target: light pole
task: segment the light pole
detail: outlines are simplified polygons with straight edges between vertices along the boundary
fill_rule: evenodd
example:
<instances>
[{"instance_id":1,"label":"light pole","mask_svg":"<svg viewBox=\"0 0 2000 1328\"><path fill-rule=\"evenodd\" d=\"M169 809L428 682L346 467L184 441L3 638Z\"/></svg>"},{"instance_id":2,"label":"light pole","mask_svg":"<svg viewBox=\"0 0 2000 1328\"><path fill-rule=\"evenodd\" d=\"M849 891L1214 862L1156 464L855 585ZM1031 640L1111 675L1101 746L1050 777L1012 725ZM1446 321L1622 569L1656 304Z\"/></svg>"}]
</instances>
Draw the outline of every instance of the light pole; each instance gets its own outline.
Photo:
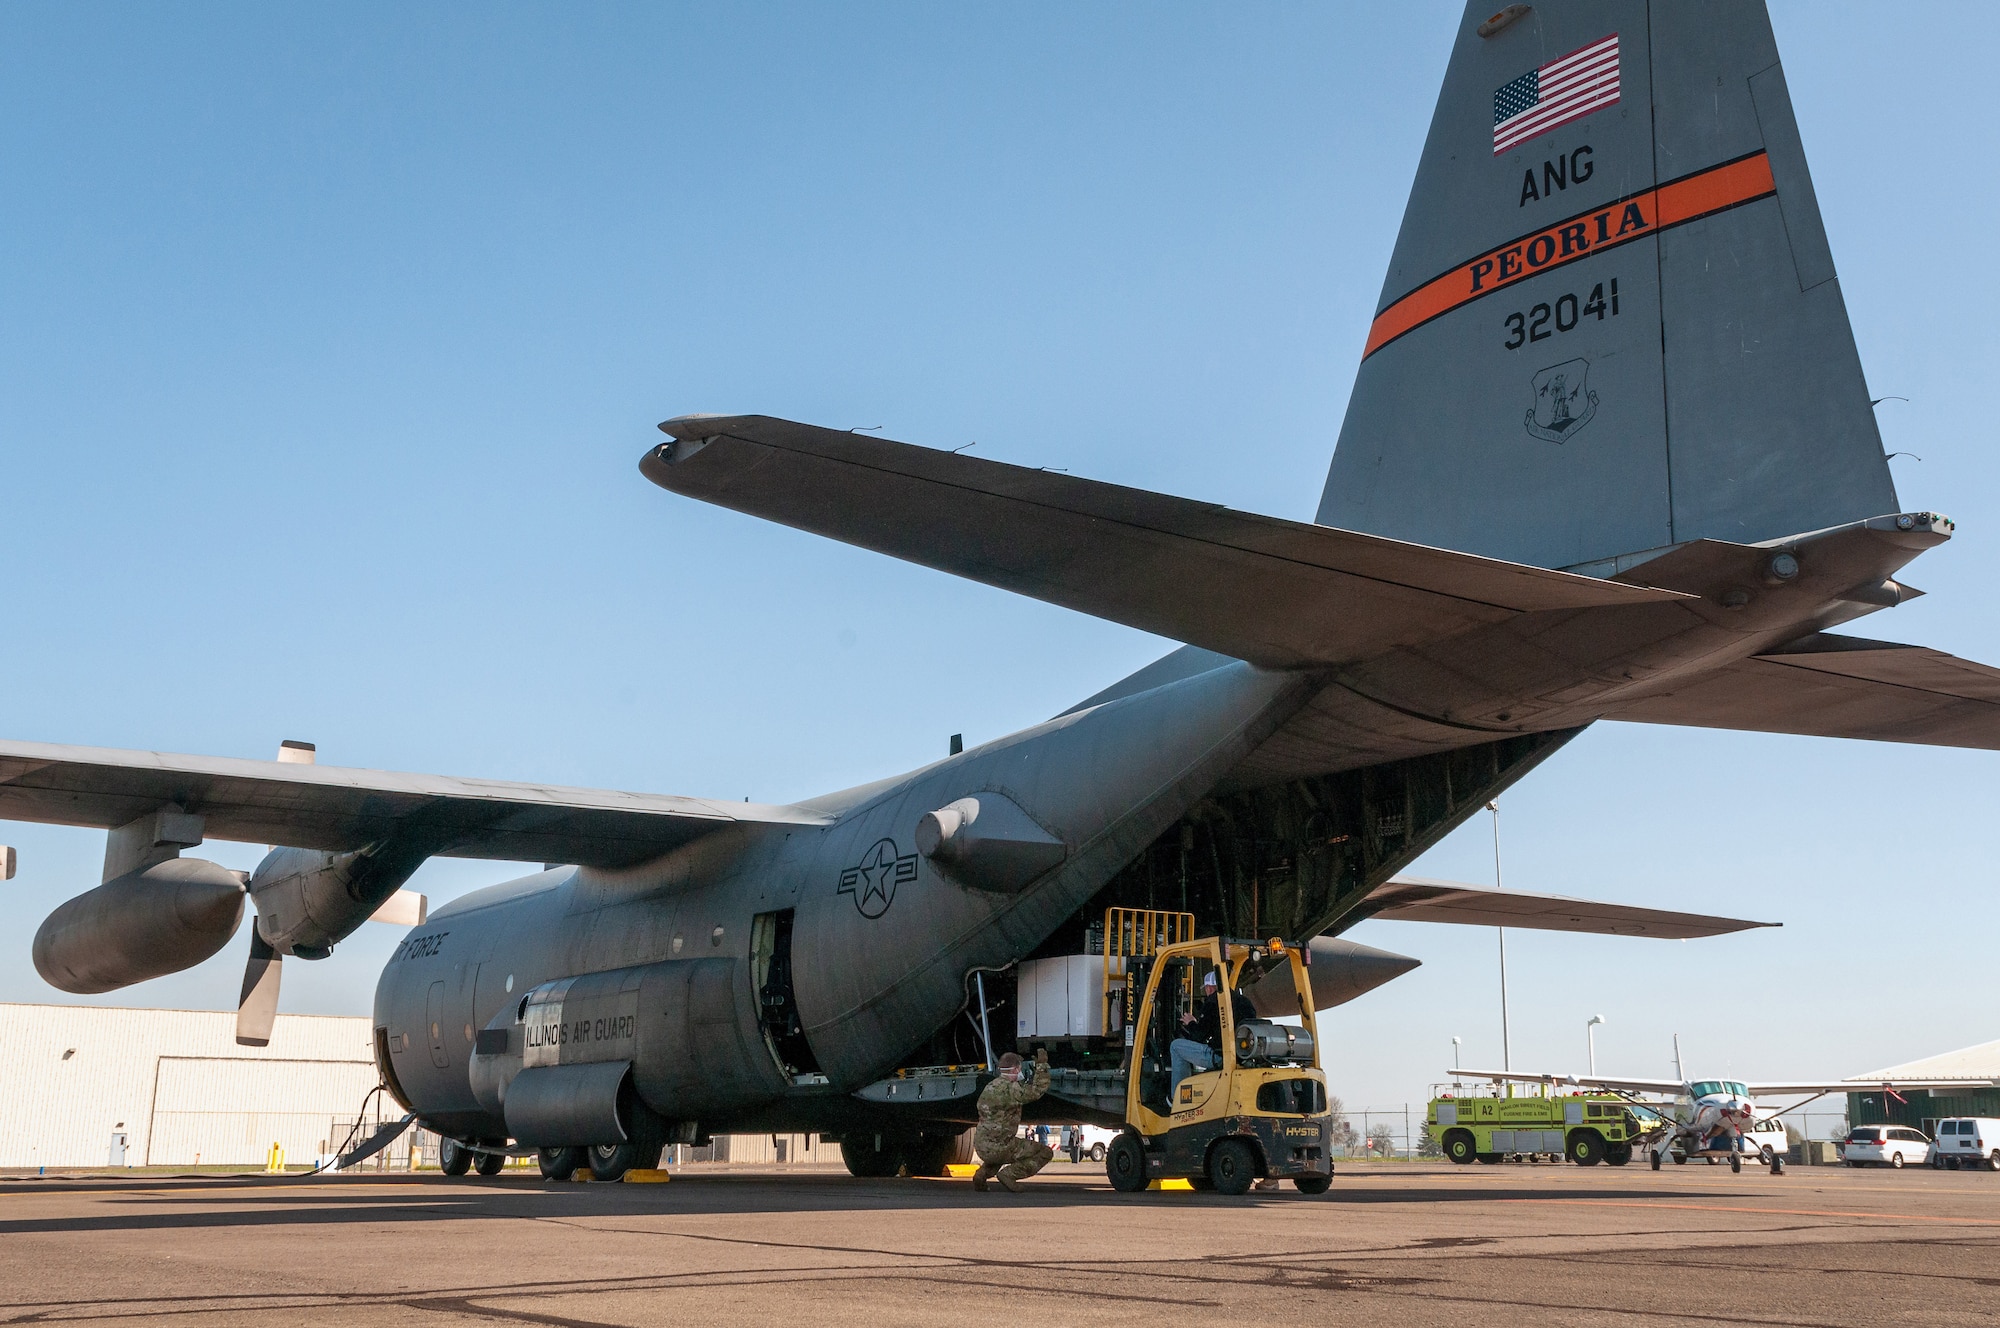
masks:
<instances>
[{"instance_id":1,"label":"light pole","mask_svg":"<svg viewBox=\"0 0 2000 1328\"><path fill-rule=\"evenodd\" d=\"M1461 1037L1454 1036L1450 1039L1453 1047L1453 1062L1455 1077L1460 1067L1460 1055Z\"/></svg>"},{"instance_id":2,"label":"light pole","mask_svg":"<svg viewBox=\"0 0 2000 1328\"><path fill-rule=\"evenodd\" d=\"M1509 1030L1504 927L1497 928L1500 970L1500 989L1503 1043L1503 1070L1511 1070L1511 1048ZM1486 805L1492 817L1495 864L1495 877L1496 891L1503 889L1499 829L1499 810L1496 798Z\"/></svg>"},{"instance_id":3,"label":"light pole","mask_svg":"<svg viewBox=\"0 0 2000 1328\"><path fill-rule=\"evenodd\" d=\"M1600 1014L1595 1014L1588 1021L1586 1027L1589 1073L1595 1076L1594 1039L1594 1028L1607 1022L1604 1016Z\"/></svg>"}]
</instances>

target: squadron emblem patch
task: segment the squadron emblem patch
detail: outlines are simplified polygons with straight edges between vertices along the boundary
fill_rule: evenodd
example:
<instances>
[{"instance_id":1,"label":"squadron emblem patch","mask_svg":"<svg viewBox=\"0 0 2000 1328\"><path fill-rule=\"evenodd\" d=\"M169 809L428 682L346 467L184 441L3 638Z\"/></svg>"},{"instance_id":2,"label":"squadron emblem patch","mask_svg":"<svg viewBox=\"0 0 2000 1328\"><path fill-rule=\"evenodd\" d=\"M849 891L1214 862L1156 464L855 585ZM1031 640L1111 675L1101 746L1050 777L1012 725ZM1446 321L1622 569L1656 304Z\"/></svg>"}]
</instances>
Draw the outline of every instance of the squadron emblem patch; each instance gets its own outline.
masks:
<instances>
[{"instance_id":1,"label":"squadron emblem patch","mask_svg":"<svg viewBox=\"0 0 2000 1328\"><path fill-rule=\"evenodd\" d=\"M914 881L918 873L918 854L899 855L896 840L884 837L872 846L857 865L841 870L837 893L853 896L858 912L871 919L882 916L892 904L898 885Z\"/></svg>"},{"instance_id":2,"label":"squadron emblem patch","mask_svg":"<svg viewBox=\"0 0 2000 1328\"><path fill-rule=\"evenodd\" d=\"M1598 406L1598 395L1587 388L1588 360L1577 358L1540 370L1533 378L1534 404L1525 417L1525 429L1536 438L1561 444L1591 421Z\"/></svg>"}]
</instances>

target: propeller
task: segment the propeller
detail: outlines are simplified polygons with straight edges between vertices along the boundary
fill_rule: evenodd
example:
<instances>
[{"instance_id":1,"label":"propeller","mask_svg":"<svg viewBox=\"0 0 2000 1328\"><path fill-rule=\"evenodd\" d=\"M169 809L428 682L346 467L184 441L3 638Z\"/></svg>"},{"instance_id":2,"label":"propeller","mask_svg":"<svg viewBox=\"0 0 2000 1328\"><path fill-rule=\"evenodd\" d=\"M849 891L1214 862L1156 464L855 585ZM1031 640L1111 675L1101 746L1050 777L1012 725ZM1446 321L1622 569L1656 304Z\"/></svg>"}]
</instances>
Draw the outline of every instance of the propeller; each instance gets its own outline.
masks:
<instances>
[{"instance_id":1,"label":"propeller","mask_svg":"<svg viewBox=\"0 0 2000 1328\"><path fill-rule=\"evenodd\" d=\"M263 936L254 920L250 937L250 951L239 1001L235 1041L242 1046L264 1047L269 1045L276 1015L280 988L282 956Z\"/></svg>"}]
</instances>

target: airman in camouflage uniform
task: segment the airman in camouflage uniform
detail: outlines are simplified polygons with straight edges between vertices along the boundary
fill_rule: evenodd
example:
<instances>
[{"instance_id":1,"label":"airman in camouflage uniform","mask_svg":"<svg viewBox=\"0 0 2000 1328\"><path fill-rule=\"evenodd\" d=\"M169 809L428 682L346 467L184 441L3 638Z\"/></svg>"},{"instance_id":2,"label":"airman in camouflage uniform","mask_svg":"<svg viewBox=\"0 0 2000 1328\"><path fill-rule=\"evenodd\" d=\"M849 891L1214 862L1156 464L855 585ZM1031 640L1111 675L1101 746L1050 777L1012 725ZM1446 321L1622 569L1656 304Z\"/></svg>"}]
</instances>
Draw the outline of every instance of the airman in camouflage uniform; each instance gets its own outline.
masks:
<instances>
[{"instance_id":1,"label":"airman in camouflage uniform","mask_svg":"<svg viewBox=\"0 0 2000 1328\"><path fill-rule=\"evenodd\" d=\"M1000 1059L1000 1074L980 1093L974 1147L982 1163L972 1178L975 1190L986 1191L988 1179L996 1176L1003 1188L1018 1193L1020 1181L1039 1172L1053 1158L1053 1150L1044 1144L1019 1136L1022 1105L1043 1096L1050 1084L1046 1049L1038 1051L1031 1077L1023 1078L1021 1056L1009 1052Z\"/></svg>"}]
</instances>

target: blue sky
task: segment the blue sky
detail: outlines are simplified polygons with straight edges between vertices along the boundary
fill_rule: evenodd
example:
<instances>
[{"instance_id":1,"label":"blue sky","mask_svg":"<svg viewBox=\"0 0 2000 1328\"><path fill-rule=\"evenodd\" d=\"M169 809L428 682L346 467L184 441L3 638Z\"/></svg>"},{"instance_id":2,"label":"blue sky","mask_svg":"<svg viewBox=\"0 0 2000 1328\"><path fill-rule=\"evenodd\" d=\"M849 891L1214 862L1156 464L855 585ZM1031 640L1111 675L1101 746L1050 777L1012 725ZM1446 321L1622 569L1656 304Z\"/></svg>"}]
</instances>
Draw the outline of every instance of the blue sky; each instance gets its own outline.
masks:
<instances>
[{"instance_id":1,"label":"blue sky","mask_svg":"<svg viewBox=\"0 0 2000 1328\"><path fill-rule=\"evenodd\" d=\"M1443 69L1456 5L1389 6L457 6L9 6L0 17L0 413L8 560L0 734L30 739L257 757L302 737L332 763L780 801L867 780L1047 717L1167 648L1144 635L662 494L635 472L658 419L692 410L755 410L886 435L1301 519L1312 514ZM1510 885L1782 920L1784 929L1691 944L1510 933L1515 1064L1580 1066L1585 1018L1602 1012L1601 1068L1661 1074L1676 1029L1698 1065L1749 1075L1846 1073L2000 1036L1988 971L1996 755L1602 724L1505 799ZM1950 511L1962 533L1909 572L1930 595L1860 629L1993 661L2000 490L1990 443L1996 125L1983 99L2000 13L1987 8L1787 4L1773 18L1865 366L1888 441L1905 507ZM1422 970L1328 1017L1336 1087L1351 1105L1419 1099L1462 1035L1469 1063L1499 1056L1492 932L1378 922L1350 934L1425 959ZM0 1000L56 1000L27 958L39 918L98 879L98 832L8 825L22 858L0 960ZM363 1013L395 931L370 925L325 963L287 965L285 1010ZM100 1000L229 1008L242 972L236 944L208 965ZM1490 830L1482 819L1426 856L1424 874L1490 880ZM507 875L497 865L436 862L417 883L440 899ZM210 845L217 859L247 868L258 848Z\"/></svg>"}]
</instances>

